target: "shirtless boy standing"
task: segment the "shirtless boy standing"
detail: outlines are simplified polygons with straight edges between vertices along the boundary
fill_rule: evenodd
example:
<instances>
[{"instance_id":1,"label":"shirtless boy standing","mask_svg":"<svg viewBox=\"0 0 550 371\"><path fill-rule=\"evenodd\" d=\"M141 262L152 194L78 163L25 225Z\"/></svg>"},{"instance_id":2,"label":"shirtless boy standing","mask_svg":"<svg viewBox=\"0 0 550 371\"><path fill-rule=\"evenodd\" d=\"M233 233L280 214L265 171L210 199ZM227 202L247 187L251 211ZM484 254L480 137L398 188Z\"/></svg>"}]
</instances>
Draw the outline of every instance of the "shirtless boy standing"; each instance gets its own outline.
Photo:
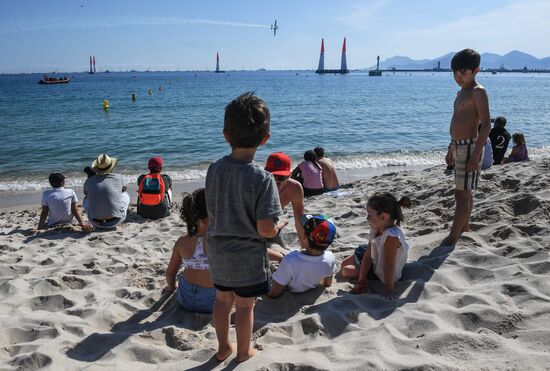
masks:
<instances>
[{"instance_id":1,"label":"shirtless boy standing","mask_svg":"<svg viewBox=\"0 0 550 371\"><path fill-rule=\"evenodd\" d=\"M480 55L472 49L466 49L456 53L451 62L454 78L461 89L457 94L454 104L454 110L450 126L451 142L446 158L447 165L455 164L455 178L456 190L455 195L456 207L452 226L449 235L442 241L441 245L455 245L463 232L469 231L469 220L473 205L472 190L476 190L478 181L483 151L491 126L488 99L486 89L475 81L475 77L480 69Z\"/></svg>"}]
</instances>

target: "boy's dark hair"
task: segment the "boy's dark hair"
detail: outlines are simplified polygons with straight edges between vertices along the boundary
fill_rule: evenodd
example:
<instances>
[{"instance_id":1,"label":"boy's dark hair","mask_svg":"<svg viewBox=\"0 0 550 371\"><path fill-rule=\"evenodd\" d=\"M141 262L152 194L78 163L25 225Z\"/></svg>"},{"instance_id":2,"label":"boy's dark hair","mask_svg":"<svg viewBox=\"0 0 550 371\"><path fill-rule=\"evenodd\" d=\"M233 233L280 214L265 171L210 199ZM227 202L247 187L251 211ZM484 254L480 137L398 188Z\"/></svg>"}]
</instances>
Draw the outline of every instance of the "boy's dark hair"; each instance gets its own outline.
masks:
<instances>
[{"instance_id":1,"label":"boy's dark hair","mask_svg":"<svg viewBox=\"0 0 550 371\"><path fill-rule=\"evenodd\" d=\"M514 133L512 136L512 141L518 145L525 145L526 143L524 135L521 133Z\"/></svg>"},{"instance_id":2,"label":"boy's dark hair","mask_svg":"<svg viewBox=\"0 0 550 371\"><path fill-rule=\"evenodd\" d=\"M183 196L180 214L181 219L186 223L188 234L193 236L198 233L200 219L204 219L208 217L207 213L205 192L205 188L201 188L194 191L192 194L188 193L184 193Z\"/></svg>"},{"instance_id":3,"label":"boy's dark hair","mask_svg":"<svg viewBox=\"0 0 550 371\"><path fill-rule=\"evenodd\" d=\"M58 188L62 186L65 179L65 177L62 173L56 172L57 173L52 173L50 174L48 179L50 184L53 188Z\"/></svg>"},{"instance_id":4,"label":"boy's dark hair","mask_svg":"<svg viewBox=\"0 0 550 371\"><path fill-rule=\"evenodd\" d=\"M315 162L317 160L317 156L315 152L313 150L309 150L304 153L304 160L307 161Z\"/></svg>"},{"instance_id":5,"label":"boy's dark hair","mask_svg":"<svg viewBox=\"0 0 550 371\"><path fill-rule=\"evenodd\" d=\"M90 168L92 167L86 166L83 170L87 175L87 177L91 177L97 174Z\"/></svg>"},{"instance_id":6,"label":"boy's dark hair","mask_svg":"<svg viewBox=\"0 0 550 371\"><path fill-rule=\"evenodd\" d=\"M367 207L370 207L376 211L379 215L384 212L387 212L392 220L394 220L396 225L400 226L400 222L404 220L404 217L401 208L403 207L407 208L411 206L411 201L408 196L404 196L398 201L391 193L385 192L377 192L367 200Z\"/></svg>"},{"instance_id":7,"label":"boy's dark hair","mask_svg":"<svg viewBox=\"0 0 550 371\"><path fill-rule=\"evenodd\" d=\"M317 159L320 159L324 157L324 152L325 152L323 147L316 147L315 146L314 151L317 157Z\"/></svg>"},{"instance_id":8,"label":"boy's dark hair","mask_svg":"<svg viewBox=\"0 0 550 371\"><path fill-rule=\"evenodd\" d=\"M267 104L261 99L253 94L253 92L248 92L241 95L229 103L225 108L224 125L224 131L232 148L255 148L259 147L263 139L270 132L270 113Z\"/></svg>"},{"instance_id":9,"label":"boy's dark hair","mask_svg":"<svg viewBox=\"0 0 550 371\"><path fill-rule=\"evenodd\" d=\"M451 68L453 71L464 70L468 69L473 71L480 66L480 61L481 57L480 57L479 53L472 49L465 49L455 54L451 61Z\"/></svg>"},{"instance_id":10,"label":"boy's dark hair","mask_svg":"<svg viewBox=\"0 0 550 371\"><path fill-rule=\"evenodd\" d=\"M494 121L496 127L500 127L504 128L507 122L506 118L502 116L498 116Z\"/></svg>"}]
</instances>

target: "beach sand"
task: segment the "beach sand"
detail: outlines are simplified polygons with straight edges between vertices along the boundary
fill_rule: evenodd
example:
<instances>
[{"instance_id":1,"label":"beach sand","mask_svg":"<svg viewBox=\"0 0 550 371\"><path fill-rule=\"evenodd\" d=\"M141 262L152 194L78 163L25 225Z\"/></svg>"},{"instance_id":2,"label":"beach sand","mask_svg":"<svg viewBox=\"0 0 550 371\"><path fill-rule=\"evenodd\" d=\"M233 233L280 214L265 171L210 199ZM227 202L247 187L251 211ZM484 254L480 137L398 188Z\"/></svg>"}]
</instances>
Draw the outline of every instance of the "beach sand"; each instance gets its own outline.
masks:
<instances>
[{"instance_id":1,"label":"beach sand","mask_svg":"<svg viewBox=\"0 0 550 371\"><path fill-rule=\"evenodd\" d=\"M398 300L387 301L380 297L381 285L371 284L369 294L349 295L352 284L338 276L330 289L319 288L303 294L286 293L278 299L259 298L255 310L254 343L259 352L247 362L236 366L233 355L221 364L213 360L217 342L210 316L188 313L182 310L173 296L161 298L165 271L174 241L186 230L176 214L159 221L146 221L136 215L134 206L127 222L115 232L94 232L89 235L67 226L32 235L27 230L37 225L39 207L0 210L0 369L34 369L45 367L56 370L92 369L173 370L191 369L294 370L411 369L549 369L550 362L550 159L494 167L483 172L474 199L471 228L454 248L437 246L448 232L454 210L453 177L443 175L444 166L420 170L392 173L346 184L343 190L349 195L338 198L319 196L306 200L306 211L314 213L323 212L334 218L339 234L331 248L339 262L367 239L368 231L364 208L369 195L378 190L390 191L399 196L406 194L413 200L413 208L405 210L403 229L411 247L403 278L397 285ZM291 221L284 237L295 248L295 235Z\"/></svg>"}]
</instances>

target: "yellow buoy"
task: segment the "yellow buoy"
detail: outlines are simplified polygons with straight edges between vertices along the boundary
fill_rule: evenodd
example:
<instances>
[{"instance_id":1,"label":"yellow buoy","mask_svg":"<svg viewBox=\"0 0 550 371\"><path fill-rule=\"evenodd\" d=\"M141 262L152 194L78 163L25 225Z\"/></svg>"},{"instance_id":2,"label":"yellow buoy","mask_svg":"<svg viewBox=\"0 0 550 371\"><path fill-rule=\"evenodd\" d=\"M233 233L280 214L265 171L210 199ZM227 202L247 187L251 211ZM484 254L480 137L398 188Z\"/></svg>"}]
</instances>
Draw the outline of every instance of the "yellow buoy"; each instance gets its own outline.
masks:
<instances>
[{"instance_id":1,"label":"yellow buoy","mask_svg":"<svg viewBox=\"0 0 550 371\"><path fill-rule=\"evenodd\" d=\"M104 110L108 110L109 108L109 101L105 99L103 102L103 108Z\"/></svg>"},{"instance_id":2,"label":"yellow buoy","mask_svg":"<svg viewBox=\"0 0 550 371\"><path fill-rule=\"evenodd\" d=\"M152 95L152 90L150 87L148 90L148 94L151 95Z\"/></svg>"}]
</instances>

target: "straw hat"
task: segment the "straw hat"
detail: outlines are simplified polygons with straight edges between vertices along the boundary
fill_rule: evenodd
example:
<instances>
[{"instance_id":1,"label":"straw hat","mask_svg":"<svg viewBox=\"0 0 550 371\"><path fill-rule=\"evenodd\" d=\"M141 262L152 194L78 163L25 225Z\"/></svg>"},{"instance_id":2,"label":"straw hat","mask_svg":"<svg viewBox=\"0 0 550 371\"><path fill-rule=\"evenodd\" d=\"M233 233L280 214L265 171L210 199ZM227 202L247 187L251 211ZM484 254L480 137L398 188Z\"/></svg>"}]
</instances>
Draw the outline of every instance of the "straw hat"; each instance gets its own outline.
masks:
<instances>
[{"instance_id":1,"label":"straw hat","mask_svg":"<svg viewBox=\"0 0 550 371\"><path fill-rule=\"evenodd\" d=\"M111 157L104 153L100 155L93 161L92 166L92 170L98 174L103 175L107 174L113 171L118 162L118 158Z\"/></svg>"}]
</instances>

